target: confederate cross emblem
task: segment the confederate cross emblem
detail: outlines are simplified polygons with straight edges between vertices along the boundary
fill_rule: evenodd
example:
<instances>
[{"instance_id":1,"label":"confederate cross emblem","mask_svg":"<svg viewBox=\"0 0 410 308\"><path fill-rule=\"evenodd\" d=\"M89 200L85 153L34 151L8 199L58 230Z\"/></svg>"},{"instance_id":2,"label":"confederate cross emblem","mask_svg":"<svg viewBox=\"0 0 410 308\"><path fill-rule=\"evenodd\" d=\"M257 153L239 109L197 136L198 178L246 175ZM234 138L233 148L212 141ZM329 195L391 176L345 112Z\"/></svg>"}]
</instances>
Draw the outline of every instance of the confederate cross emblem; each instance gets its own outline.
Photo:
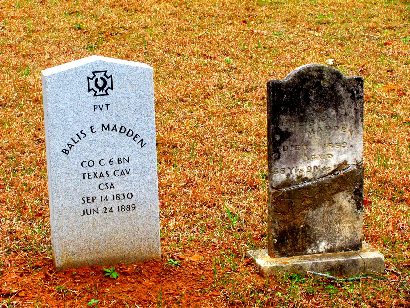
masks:
<instances>
[{"instance_id":1,"label":"confederate cross emblem","mask_svg":"<svg viewBox=\"0 0 410 308\"><path fill-rule=\"evenodd\" d=\"M112 75L108 76L106 70L104 71L94 71L92 72L93 76L91 77L87 77L88 83L88 92L94 91L94 96L104 96L109 95L107 90L113 90L113 84Z\"/></svg>"}]
</instances>

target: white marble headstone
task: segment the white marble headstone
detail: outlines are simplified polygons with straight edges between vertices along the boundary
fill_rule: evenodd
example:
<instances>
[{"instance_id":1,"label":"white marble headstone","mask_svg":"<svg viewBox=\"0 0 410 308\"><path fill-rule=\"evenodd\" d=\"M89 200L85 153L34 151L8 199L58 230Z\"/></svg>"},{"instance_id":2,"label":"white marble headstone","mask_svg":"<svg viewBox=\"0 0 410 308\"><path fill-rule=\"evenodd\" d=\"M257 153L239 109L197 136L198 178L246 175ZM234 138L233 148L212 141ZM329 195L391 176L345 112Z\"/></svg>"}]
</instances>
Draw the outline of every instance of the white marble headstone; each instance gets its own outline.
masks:
<instances>
[{"instance_id":1,"label":"white marble headstone","mask_svg":"<svg viewBox=\"0 0 410 308\"><path fill-rule=\"evenodd\" d=\"M153 69L145 64L96 56L82 59L44 70L42 74L46 137L50 212L53 249L56 267L63 268L95 264L110 264L120 262L130 262L160 257L159 211L153 79Z\"/></svg>"}]
</instances>

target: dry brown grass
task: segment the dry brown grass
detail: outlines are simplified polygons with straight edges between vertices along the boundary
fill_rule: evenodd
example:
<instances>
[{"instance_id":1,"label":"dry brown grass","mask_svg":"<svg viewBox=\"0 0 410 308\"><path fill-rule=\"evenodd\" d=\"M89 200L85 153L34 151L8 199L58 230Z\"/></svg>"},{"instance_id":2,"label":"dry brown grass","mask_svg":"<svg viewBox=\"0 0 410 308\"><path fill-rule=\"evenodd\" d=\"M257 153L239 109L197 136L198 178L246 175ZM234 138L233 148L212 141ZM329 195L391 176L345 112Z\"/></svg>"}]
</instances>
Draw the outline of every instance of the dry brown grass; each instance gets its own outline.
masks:
<instances>
[{"instance_id":1,"label":"dry brown grass","mask_svg":"<svg viewBox=\"0 0 410 308\"><path fill-rule=\"evenodd\" d=\"M409 98L410 36L409 28L410 2L396 0L323 1L269 0L239 1L152 1L63 1L5 0L0 3L0 278L0 306L84 306L93 298L99 300L99 306L227 306L231 305L258 306L405 306L409 299L410 106ZM102 277L101 268L72 270L56 273L53 268L50 242L40 70L94 54L148 63L154 67L160 190L161 225L163 260L142 265L118 266L120 278L115 281ZM335 67L347 75L359 75L365 77L365 238L386 256L386 274L351 282L335 283L312 277L280 276L265 280L257 275L253 266L243 256L248 248L266 246L266 105L265 84L270 79L281 79L298 66L308 63L325 63L327 59L334 59ZM168 259L179 260L182 266L174 267L167 263ZM227 213L239 218L234 224Z\"/></svg>"}]
</instances>

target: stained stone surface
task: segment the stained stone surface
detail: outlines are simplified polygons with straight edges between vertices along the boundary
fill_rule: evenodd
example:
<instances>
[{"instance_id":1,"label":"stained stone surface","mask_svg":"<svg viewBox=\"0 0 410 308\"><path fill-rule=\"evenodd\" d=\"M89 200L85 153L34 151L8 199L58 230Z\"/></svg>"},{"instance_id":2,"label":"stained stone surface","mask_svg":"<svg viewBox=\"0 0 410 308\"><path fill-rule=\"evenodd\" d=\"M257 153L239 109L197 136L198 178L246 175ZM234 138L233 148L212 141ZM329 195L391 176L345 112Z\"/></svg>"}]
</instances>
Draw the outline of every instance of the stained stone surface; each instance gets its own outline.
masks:
<instances>
[{"instance_id":1,"label":"stained stone surface","mask_svg":"<svg viewBox=\"0 0 410 308\"><path fill-rule=\"evenodd\" d=\"M282 257L344 251L360 250L362 244L363 178L362 158L363 138L363 80L359 77L345 77L338 71L329 67L313 64L300 67L287 76L284 80L273 80L268 83L268 151L269 185L268 254L272 257Z\"/></svg>"},{"instance_id":2,"label":"stained stone surface","mask_svg":"<svg viewBox=\"0 0 410 308\"><path fill-rule=\"evenodd\" d=\"M384 257L376 250L365 243L359 251L353 251L332 253L316 254L300 256L273 258L269 256L266 249L248 251L248 256L254 259L260 271L263 275L268 276L282 272L289 272L303 274L307 272L313 272L319 274L324 274L329 273L338 276L354 276L362 274L380 273L384 272Z\"/></svg>"},{"instance_id":3,"label":"stained stone surface","mask_svg":"<svg viewBox=\"0 0 410 308\"><path fill-rule=\"evenodd\" d=\"M158 258L160 254L158 191L153 79L153 69L145 64L96 56L93 56L44 70L42 74L46 137L48 179L52 243L56 268L62 268L94 264L108 264Z\"/></svg>"}]
</instances>

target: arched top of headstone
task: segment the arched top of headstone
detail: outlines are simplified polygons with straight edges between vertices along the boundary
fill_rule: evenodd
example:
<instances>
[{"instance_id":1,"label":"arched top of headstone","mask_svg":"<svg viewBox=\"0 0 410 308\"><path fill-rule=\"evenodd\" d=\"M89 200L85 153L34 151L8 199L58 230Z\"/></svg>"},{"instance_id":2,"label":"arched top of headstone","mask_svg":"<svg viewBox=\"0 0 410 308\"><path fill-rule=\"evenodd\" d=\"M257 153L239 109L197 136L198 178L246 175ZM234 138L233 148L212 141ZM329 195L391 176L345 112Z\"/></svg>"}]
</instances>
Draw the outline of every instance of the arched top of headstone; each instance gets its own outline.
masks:
<instances>
[{"instance_id":1,"label":"arched top of headstone","mask_svg":"<svg viewBox=\"0 0 410 308\"><path fill-rule=\"evenodd\" d=\"M144 68L152 70L152 67L144 63L129 61L125 60L106 57L102 56L94 55L88 57L73 61L66 63L50 68L43 70L42 73L43 76L48 76L59 73L63 72L93 63L104 62L108 64L124 65L124 66Z\"/></svg>"},{"instance_id":2,"label":"arched top of headstone","mask_svg":"<svg viewBox=\"0 0 410 308\"><path fill-rule=\"evenodd\" d=\"M339 71L329 66L324 65L320 64L306 64L295 69L287 75L283 81L290 81L294 79L299 80L297 79L310 78L324 77L331 80L343 78L343 74Z\"/></svg>"},{"instance_id":3,"label":"arched top of headstone","mask_svg":"<svg viewBox=\"0 0 410 308\"><path fill-rule=\"evenodd\" d=\"M317 113L331 107L336 109L344 104L357 100L363 100L363 79L360 77L346 77L339 71L331 67L318 64L308 64L295 69L282 80L272 80L268 82L269 97L271 98L270 103L277 106L281 105L280 109L299 114L299 120L303 120L308 110L313 108Z\"/></svg>"}]
</instances>

